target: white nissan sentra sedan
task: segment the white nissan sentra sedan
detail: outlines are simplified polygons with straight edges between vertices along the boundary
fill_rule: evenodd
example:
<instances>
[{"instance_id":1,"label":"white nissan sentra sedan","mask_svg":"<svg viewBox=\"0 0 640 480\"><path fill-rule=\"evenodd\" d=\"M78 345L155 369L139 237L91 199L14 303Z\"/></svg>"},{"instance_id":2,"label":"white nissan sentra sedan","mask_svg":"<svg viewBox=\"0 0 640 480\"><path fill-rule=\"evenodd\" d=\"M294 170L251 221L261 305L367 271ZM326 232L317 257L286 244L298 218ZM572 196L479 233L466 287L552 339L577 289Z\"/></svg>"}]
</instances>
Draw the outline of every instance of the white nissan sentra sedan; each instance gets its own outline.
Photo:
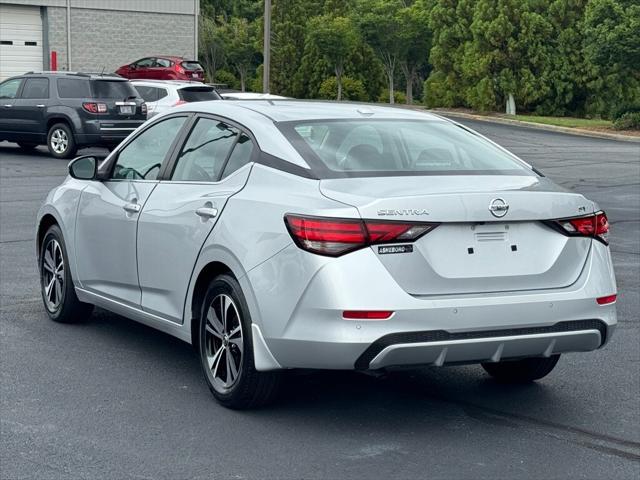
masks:
<instances>
[{"instance_id":1,"label":"white nissan sentra sedan","mask_svg":"<svg viewBox=\"0 0 640 480\"><path fill-rule=\"evenodd\" d=\"M488 374L503 382L535 381L550 373L562 353L591 351L602 347L610 338L616 323L616 286L607 238L609 227L605 213L583 195L563 190L522 160L464 126L428 113L363 104L284 101L205 102L183 105L142 125L102 162L91 156L79 157L69 165L70 176L49 194L37 219L37 248L44 305L50 318L61 323L85 320L96 305L175 336L196 346L208 387L219 402L231 408L249 408L265 403L274 397L283 370L300 368L374 370L411 365L481 364Z\"/></svg>"}]
</instances>

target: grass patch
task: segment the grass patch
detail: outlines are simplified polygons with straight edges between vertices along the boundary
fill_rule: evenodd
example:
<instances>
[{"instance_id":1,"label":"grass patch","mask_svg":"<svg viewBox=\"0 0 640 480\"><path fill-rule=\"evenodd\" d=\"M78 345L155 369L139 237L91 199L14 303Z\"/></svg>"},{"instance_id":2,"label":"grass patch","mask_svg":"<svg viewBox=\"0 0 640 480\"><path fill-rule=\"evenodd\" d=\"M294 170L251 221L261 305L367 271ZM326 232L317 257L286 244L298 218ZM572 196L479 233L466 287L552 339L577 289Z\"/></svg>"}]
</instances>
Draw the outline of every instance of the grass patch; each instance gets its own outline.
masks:
<instances>
[{"instance_id":1,"label":"grass patch","mask_svg":"<svg viewBox=\"0 0 640 480\"><path fill-rule=\"evenodd\" d=\"M568 117L553 117L529 115L505 115L506 118L529 122L573 128L612 128L613 125L611 121L607 120L588 119Z\"/></svg>"}]
</instances>

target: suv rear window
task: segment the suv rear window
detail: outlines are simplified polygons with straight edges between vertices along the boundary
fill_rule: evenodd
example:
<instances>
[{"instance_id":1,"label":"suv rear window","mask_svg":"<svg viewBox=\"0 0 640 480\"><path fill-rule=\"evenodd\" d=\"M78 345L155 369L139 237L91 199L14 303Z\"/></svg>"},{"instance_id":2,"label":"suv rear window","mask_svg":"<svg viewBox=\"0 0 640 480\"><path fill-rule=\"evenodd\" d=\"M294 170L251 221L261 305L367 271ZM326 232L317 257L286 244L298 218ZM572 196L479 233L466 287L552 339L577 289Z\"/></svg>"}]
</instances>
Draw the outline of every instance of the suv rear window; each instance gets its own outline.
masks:
<instances>
[{"instance_id":1,"label":"suv rear window","mask_svg":"<svg viewBox=\"0 0 640 480\"><path fill-rule=\"evenodd\" d=\"M218 94L213 87L201 86L196 86L194 87L185 87L178 90L178 93L181 99L186 102L194 102L214 100L220 100L221 98Z\"/></svg>"},{"instance_id":2,"label":"suv rear window","mask_svg":"<svg viewBox=\"0 0 640 480\"><path fill-rule=\"evenodd\" d=\"M194 70L203 70L203 68L200 63L193 61L185 61L181 63L181 65L184 69L193 71Z\"/></svg>"},{"instance_id":3,"label":"suv rear window","mask_svg":"<svg viewBox=\"0 0 640 480\"><path fill-rule=\"evenodd\" d=\"M288 139L307 161L320 178L334 178L359 176L430 175L533 175L532 171L509 154L482 138L454 124L443 121L383 119L349 119L345 120L327 120L296 122L282 122L279 126Z\"/></svg>"},{"instance_id":4,"label":"suv rear window","mask_svg":"<svg viewBox=\"0 0 640 480\"><path fill-rule=\"evenodd\" d=\"M56 80L57 89L59 98L90 98L91 96L88 79L79 78L60 78Z\"/></svg>"},{"instance_id":5,"label":"suv rear window","mask_svg":"<svg viewBox=\"0 0 640 480\"><path fill-rule=\"evenodd\" d=\"M135 98L139 96L136 91L128 81L120 80L92 80L91 83L94 98L101 99L110 99L125 100L129 98Z\"/></svg>"}]
</instances>

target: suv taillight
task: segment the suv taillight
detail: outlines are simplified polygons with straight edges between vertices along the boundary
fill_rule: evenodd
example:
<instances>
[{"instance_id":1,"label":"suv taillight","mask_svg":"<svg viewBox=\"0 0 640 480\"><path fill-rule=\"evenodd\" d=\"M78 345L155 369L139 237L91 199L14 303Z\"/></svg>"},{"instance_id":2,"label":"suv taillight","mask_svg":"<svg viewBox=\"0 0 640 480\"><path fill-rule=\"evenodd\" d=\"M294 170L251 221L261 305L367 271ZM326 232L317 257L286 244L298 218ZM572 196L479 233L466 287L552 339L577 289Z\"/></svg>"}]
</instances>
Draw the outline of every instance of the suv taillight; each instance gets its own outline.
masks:
<instances>
[{"instance_id":1,"label":"suv taillight","mask_svg":"<svg viewBox=\"0 0 640 480\"><path fill-rule=\"evenodd\" d=\"M177 106L188 103L184 100L181 99L177 101L173 106Z\"/></svg>"},{"instance_id":2,"label":"suv taillight","mask_svg":"<svg viewBox=\"0 0 640 480\"><path fill-rule=\"evenodd\" d=\"M148 111L146 103L142 103L141 106L141 112L143 115L147 115L147 111Z\"/></svg>"},{"instance_id":3,"label":"suv taillight","mask_svg":"<svg viewBox=\"0 0 640 480\"><path fill-rule=\"evenodd\" d=\"M287 214L285 218L285 223L296 245L302 249L316 254L335 257L375 244L407 242L412 242L435 228L439 224L431 223L403 222L394 222L374 220L345 219L318 217L308 217Z\"/></svg>"},{"instance_id":4,"label":"suv taillight","mask_svg":"<svg viewBox=\"0 0 640 480\"><path fill-rule=\"evenodd\" d=\"M82 105L85 110L91 113L97 113L95 114L103 113L107 113L108 108L106 104L104 103L88 102L84 102Z\"/></svg>"},{"instance_id":5,"label":"suv taillight","mask_svg":"<svg viewBox=\"0 0 640 480\"><path fill-rule=\"evenodd\" d=\"M564 233L570 236L577 236L592 237L608 245L608 235L610 230L608 220L606 215L602 210L592 215L581 217L556 220L552 222L561 228Z\"/></svg>"}]
</instances>

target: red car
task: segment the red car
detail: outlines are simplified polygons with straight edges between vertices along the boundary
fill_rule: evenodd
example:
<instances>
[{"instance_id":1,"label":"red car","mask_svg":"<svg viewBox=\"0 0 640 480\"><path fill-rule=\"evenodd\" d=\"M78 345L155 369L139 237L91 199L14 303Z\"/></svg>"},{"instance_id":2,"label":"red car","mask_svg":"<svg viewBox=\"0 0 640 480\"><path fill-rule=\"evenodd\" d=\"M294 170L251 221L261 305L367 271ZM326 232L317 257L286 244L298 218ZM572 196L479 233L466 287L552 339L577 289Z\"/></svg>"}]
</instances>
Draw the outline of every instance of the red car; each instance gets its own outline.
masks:
<instances>
[{"instance_id":1,"label":"red car","mask_svg":"<svg viewBox=\"0 0 640 480\"><path fill-rule=\"evenodd\" d=\"M182 57L168 56L158 56L154 57L147 57L121 67L116 70L117 74L128 79L144 79L167 80L188 80L204 82L204 71L201 65L196 61L186 60Z\"/></svg>"}]
</instances>

